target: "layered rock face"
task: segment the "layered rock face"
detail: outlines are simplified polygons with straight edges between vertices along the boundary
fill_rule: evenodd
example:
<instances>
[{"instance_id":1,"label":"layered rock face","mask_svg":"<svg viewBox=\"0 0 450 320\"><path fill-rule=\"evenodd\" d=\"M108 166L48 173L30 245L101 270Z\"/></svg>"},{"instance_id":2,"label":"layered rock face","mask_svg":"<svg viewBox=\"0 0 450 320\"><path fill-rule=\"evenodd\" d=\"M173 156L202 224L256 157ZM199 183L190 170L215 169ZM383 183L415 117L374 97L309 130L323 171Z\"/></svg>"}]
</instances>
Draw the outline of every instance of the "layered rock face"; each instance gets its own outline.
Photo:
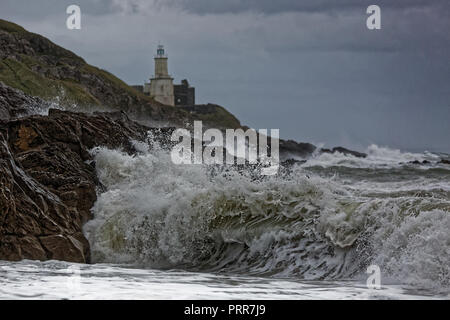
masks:
<instances>
[{"instance_id":1,"label":"layered rock face","mask_svg":"<svg viewBox=\"0 0 450 320\"><path fill-rule=\"evenodd\" d=\"M0 95L0 110L3 110L3 120L0 120L0 260L13 260L30 259L45 260L52 259L79 262L89 262L89 244L82 233L82 226L91 216L90 210L96 200L96 189L99 185L89 150L96 146L104 146L112 148L120 148L128 152L135 152L130 139L144 140L148 129L132 121L122 112L88 115L50 109L48 116L35 115L22 118L10 119L14 114L28 107L27 103L37 103L37 100L22 94L16 90L8 89L8 96Z\"/></svg>"}]
</instances>

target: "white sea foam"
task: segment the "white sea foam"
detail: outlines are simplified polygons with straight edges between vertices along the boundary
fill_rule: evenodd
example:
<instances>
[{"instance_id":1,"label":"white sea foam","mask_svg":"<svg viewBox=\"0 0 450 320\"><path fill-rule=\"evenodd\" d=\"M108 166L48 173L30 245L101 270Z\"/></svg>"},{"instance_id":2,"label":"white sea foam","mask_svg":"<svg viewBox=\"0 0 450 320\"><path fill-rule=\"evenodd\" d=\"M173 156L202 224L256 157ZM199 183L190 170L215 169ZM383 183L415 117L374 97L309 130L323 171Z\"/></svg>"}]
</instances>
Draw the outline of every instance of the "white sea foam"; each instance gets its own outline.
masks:
<instances>
[{"instance_id":1,"label":"white sea foam","mask_svg":"<svg viewBox=\"0 0 450 320\"><path fill-rule=\"evenodd\" d=\"M131 156L116 150L101 148L93 149L98 177L107 190L100 194L93 209L94 219L86 224L85 233L91 244L94 262L131 263L148 268L181 268L189 270L275 276L309 280L320 279L336 280L360 277L368 264L377 263L386 277L406 283L445 292L449 287L449 248L450 200L447 192L431 189L422 193L407 189L402 193L385 185L384 195L375 187L371 193L370 180L366 180L363 191L337 178L331 179L323 177L297 166L288 176L266 177L262 180L255 180L251 173L226 169L213 175L211 169L202 165L174 165L170 160L170 155L159 148L150 150L145 145L139 144L140 155ZM390 152L386 163L414 157ZM372 146L378 155L377 161L381 164L381 151ZM444 179L440 183L449 191L449 183ZM374 186L383 187L383 182L376 182ZM409 184L409 179L397 183ZM419 189L426 189L426 181Z\"/></svg>"},{"instance_id":2,"label":"white sea foam","mask_svg":"<svg viewBox=\"0 0 450 320\"><path fill-rule=\"evenodd\" d=\"M419 299L448 299L449 295L432 295L428 292L419 291L409 287L396 284L383 284L382 290L369 290L362 281L300 281L293 279L277 279L189 272L178 270L171 270L167 271L132 268L126 265L97 264L85 265L56 261L48 261L44 262L24 260L20 262L6 262L0 261L0 299L80 299L84 300L119 299L151 299L164 300L179 299L183 300L212 299L232 299L236 300L265 299ZM79 269L78 277L74 278L74 274L70 270ZM72 286L77 283L76 290Z\"/></svg>"},{"instance_id":3,"label":"white sea foam","mask_svg":"<svg viewBox=\"0 0 450 320\"><path fill-rule=\"evenodd\" d=\"M429 152L419 153L403 152L397 149L393 149L386 147L382 147L372 144L365 151L367 157L363 158L357 157L350 154L345 154L338 152L332 153L326 153L316 154L303 165L303 167L309 167L318 166L325 167L342 166L354 168L386 168L399 167L414 161L422 162L427 161L434 163L438 162L441 158L437 155ZM424 169L429 167L423 166Z\"/></svg>"}]
</instances>

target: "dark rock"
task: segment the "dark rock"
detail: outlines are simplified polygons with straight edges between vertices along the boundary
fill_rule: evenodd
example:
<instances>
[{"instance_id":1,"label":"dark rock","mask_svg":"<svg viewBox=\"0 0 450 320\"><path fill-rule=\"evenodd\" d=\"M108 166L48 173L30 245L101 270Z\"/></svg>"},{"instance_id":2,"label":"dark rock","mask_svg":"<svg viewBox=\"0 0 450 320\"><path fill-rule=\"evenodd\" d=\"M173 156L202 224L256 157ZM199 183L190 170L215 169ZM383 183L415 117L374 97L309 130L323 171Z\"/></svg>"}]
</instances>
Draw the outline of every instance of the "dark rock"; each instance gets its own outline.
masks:
<instances>
[{"instance_id":1,"label":"dark rock","mask_svg":"<svg viewBox=\"0 0 450 320\"><path fill-rule=\"evenodd\" d=\"M412 164L418 165L425 164L430 164L431 162L427 160L420 161L418 160L413 160L415 161L410 161L407 163Z\"/></svg>"},{"instance_id":2,"label":"dark rock","mask_svg":"<svg viewBox=\"0 0 450 320\"><path fill-rule=\"evenodd\" d=\"M93 160L88 150L96 146L103 146L111 148L120 148L127 152L132 153L136 152L130 140L144 140L149 129L132 121L122 112L89 115L50 109L48 117L37 115L4 121L0 121L0 260L35 259L39 260L54 259L78 262L89 262L89 244L82 233L82 225L91 218L90 210L96 200L96 189L99 185L94 166L88 160ZM28 101L29 97L8 89L8 96L0 96L5 101ZM156 134L165 133L158 129Z\"/></svg>"},{"instance_id":3,"label":"dark rock","mask_svg":"<svg viewBox=\"0 0 450 320\"><path fill-rule=\"evenodd\" d=\"M280 138L279 147L281 161L284 161L288 159L303 158L309 157L316 149L316 147L309 143L299 143L295 141L291 140L281 140Z\"/></svg>"},{"instance_id":4,"label":"dark rock","mask_svg":"<svg viewBox=\"0 0 450 320\"><path fill-rule=\"evenodd\" d=\"M440 159L442 160L438 163L443 164L449 164L450 166L450 160L444 159Z\"/></svg>"},{"instance_id":5,"label":"dark rock","mask_svg":"<svg viewBox=\"0 0 450 320\"><path fill-rule=\"evenodd\" d=\"M288 159L282 162L281 163L282 166L286 167L290 167L296 164L302 164L306 163L307 160L300 160L292 159Z\"/></svg>"},{"instance_id":6,"label":"dark rock","mask_svg":"<svg viewBox=\"0 0 450 320\"><path fill-rule=\"evenodd\" d=\"M323 153L333 153L337 152L341 153L345 155L351 155L359 158L363 158L367 157L367 154L351 150L341 147L336 147L332 149L321 149L320 151Z\"/></svg>"}]
</instances>

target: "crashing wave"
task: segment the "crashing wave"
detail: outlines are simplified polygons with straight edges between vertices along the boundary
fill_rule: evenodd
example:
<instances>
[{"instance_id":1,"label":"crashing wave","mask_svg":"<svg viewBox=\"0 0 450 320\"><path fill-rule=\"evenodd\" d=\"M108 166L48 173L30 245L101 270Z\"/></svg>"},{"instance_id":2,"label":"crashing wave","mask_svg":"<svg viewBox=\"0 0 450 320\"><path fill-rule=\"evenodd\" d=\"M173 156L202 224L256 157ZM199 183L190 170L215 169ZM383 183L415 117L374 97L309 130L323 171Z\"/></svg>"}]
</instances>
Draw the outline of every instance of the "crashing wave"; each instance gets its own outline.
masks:
<instances>
[{"instance_id":1,"label":"crashing wave","mask_svg":"<svg viewBox=\"0 0 450 320\"><path fill-rule=\"evenodd\" d=\"M282 175L255 179L253 174L227 168L217 170L201 165L176 165L171 162L169 153L160 148L150 148L139 145L140 155L131 156L118 150L99 148L94 150L97 174L106 191L101 192L93 209L94 219L85 225L85 233L90 242L94 262L131 263L152 268L180 268L197 271L231 272L254 275L272 275L305 279L347 279L361 276L369 264L379 264L384 276L394 280L429 287L450 288L450 184L441 181L441 188L419 192L407 189L407 191L370 189L370 180L362 191L338 178L328 178L299 166ZM398 157L388 156L386 162L398 161ZM362 177L356 176L354 182L359 183Z\"/></svg>"}]
</instances>

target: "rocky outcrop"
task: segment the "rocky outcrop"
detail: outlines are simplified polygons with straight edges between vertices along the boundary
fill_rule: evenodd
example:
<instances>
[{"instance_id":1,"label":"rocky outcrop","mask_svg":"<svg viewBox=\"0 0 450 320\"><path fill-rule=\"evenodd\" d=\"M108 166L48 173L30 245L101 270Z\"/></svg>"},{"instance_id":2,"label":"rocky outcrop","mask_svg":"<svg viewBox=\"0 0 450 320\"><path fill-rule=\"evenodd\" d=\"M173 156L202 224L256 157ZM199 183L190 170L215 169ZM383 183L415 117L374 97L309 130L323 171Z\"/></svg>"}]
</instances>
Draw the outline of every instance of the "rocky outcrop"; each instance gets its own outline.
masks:
<instances>
[{"instance_id":1,"label":"rocky outcrop","mask_svg":"<svg viewBox=\"0 0 450 320\"><path fill-rule=\"evenodd\" d=\"M336 147L332 149L321 149L320 151L323 153L337 153L335 152L341 153L345 155L351 155L359 158L363 158L367 157L367 154L351 150L347 149L343 147Z\"/></svg>"},{"instance_id":2,"label":"rocky outcrop","mask_svg":"<svg viewBox=\"0 0 450 320\"><path fill-rule=\"evenodd\" d=\"M289 159L301 158L305 158L310 156L316 150L315 146L309 143L299 143L295 141L291 140L280 140L279 146L280 150L280 157L282 162Z\"/></svg>"},{"instance_id":3,"label":"rocky outcrop","mask_svg":"<svg viewBox=\"0 0 450 320\"><path fill-rule=\"evenodd\" d=\"M82 233L82 225L91 218L90 210L96 200L96 188L100 187L89 150L96 146L106 146L112 148L121 148L129 153L135 151L129 139L144 140L148 129L130 120L123 112L88 115L50 109L48 117L37 115L0 122L0 260L36 259L41 260L53 259L78 262L89 262L89 244Z\"/></svg>"}]
</instances>

